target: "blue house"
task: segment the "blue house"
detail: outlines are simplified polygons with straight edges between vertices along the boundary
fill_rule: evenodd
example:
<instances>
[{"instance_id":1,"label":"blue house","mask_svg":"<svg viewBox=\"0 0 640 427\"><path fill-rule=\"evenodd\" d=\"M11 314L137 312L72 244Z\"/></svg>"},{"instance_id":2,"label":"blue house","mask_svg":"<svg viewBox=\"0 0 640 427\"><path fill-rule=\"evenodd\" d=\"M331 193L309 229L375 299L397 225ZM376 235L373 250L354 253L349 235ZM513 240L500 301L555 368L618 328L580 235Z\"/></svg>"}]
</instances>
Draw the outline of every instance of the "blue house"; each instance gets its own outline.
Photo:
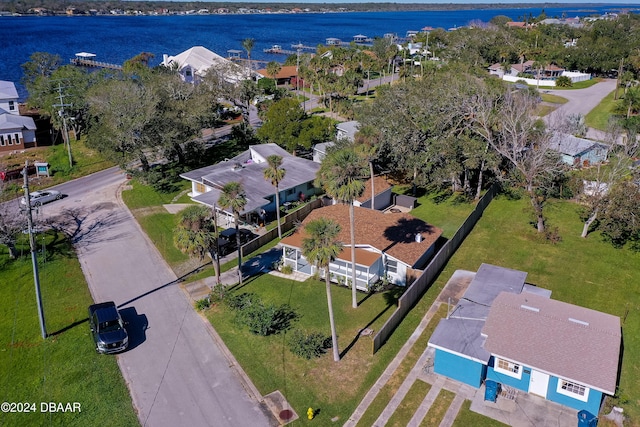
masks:
<instances>
[{"instance_id":1,"label":"blue house","mask_svg":"<svg viewBox=\"0 0 640 427\"><path fill-rule=\"evenodd\" d=\"M590 140L573 136L568 134L561 134L559 133L554 135L551 144L551 148L560 154L564 163L573 166L587 166L591 164L597 164L606 161L608 154L608 148L606 145Z\"/></svg>"},{"instance_id":2,"label":"blue house","mask_svg":"<svg viewBox=\"0 0 640 427\"><path fill-rule=\"evenodd\" d=\"M483 264L458 304L447 318L440 321L428 344L435 349L434 372L479 388L488 379L578 410L585 410L597 415L604 394L613 395L615 391L621 344L620 318L611 315L551 299L551 292L525 283L526 273L514 270Z\"/></svg>"}]
</instances>

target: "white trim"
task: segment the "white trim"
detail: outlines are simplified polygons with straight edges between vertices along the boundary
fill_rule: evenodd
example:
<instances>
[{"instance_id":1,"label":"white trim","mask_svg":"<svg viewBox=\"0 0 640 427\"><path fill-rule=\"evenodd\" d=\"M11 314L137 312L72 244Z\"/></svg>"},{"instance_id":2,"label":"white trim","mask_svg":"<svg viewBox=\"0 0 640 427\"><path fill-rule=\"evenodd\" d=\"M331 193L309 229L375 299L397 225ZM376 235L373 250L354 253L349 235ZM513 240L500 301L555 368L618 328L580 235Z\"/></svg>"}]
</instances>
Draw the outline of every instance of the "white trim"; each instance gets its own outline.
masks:
<instances>
[{"instance_id":1,"label":"white trim","mask_svg":"<svg viewBox=\"0 0 640 427\"><path fill-rule=\"evenodd\" d=\"M438 345L435 345L429 342L427 347L431 347L460 357L474 361L486 366L487 362L481 360L455 351L442 347Z\"/></svg>"},{"instance_id":2,"label":"white trim","mask_svg":"<svg viewBox=\"0 0 640 427\"><path fill-rule=\"evenodd\" d=\"M561 378L557 378L557 384L556 393L564 395L580 401L587 402L589 397L590 388L583 384L565 379ZM584 388L584 395L582 395L566 390L562 388L562 383L565 382Z\"/></svg>"},{"instance_id":3,"label":"white trim","mask_svg":"<svg viewBox=\"0 0 640 427\"><path fill-rule=\"evenodd\" d=\"M523 368L522 364L517 363L501 357L494 356L494 368L493 366L494 371L517 379L522 379L522 372ZM513 365L514 370L517 370L517 373L510 370L499 367L498 365L500 361L502 361L508 364L511 369L511 365Z\"/></svg>"}]
</instances>

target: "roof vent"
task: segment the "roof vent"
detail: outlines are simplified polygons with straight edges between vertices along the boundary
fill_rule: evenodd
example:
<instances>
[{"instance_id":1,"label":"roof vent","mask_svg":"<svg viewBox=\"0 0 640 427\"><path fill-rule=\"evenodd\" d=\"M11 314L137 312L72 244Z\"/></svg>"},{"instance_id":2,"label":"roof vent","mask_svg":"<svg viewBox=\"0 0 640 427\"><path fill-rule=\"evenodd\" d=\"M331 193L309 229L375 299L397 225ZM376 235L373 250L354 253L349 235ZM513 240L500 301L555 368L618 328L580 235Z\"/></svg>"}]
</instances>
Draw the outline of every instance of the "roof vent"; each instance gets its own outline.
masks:
<instances>
[{"instance_id":1,"label":"roof vent","mask_svg":"<svg viewBox=\"0 0 640 427\"><path fill-rule=\"evenodd\" d=\"M234 171L235 171L239 170L243 168L243 165L239 163L238 164L237 162L233 164L232 169Z\"/></svg>"},{"instance_id":2,"label":"roof vent","mask_svg":"<svg viewBox=\"0 0 640 427\"><path fill-rule=\"evenodd\" d=\"M421 233L416 233L415 238L415 242L422 242L423 239Z\"/></svg>"},{"instance_id":3,"label":"roof vent","mask_svg":"<svg viewBox=\"0 0 640 427\"><path fill-rule=\"evenodd\" d=\"M540 309L533 307L525 305L521 305L520 307L526 310L533 311L531 312L536 312L536 313L540 311Z\"/></svg>"},{"instance_id":4,"label":"roof vent","mask_svg":"<svg viewBox=\"0 0 640 427\"><path fill-rule=\"evenodd\" d=\"M571 322L585 326L589 326L589 323L585 321L580 320L572 318L568 318L569 321Z\"/></svg>"}]
</instances>

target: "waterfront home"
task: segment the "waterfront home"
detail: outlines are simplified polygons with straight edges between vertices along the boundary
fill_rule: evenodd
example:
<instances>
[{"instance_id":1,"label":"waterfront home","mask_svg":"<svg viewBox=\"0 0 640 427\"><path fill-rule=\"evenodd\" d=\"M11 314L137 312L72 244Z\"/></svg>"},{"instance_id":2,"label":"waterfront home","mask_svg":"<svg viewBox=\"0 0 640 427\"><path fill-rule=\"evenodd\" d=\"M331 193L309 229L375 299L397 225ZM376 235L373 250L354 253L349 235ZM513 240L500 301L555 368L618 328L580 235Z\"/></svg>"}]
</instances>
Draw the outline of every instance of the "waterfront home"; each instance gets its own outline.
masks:
<instances>
[{"instance_id":1,"label":"waterfront home","mask_svg":"<svg viewBox=\"0 0 640 427\"><path fill-rule=\"evenodd\" d=\"M487 380L497 382L503 390L512 389L533 394L576 410L597 414L604 395L615 394L621 345L621 329L619 317L551 299L551 291L525 283L527 273L482 263L464 295L446 318L441 320L427 344L435 350L434 372L478 388Z\"/></svg>"},{"instance_id":2,"label":"waterfront home","mask_svg":"<svg viewBox=\"0 0 640 427\"><path fill-rule=\"evenodd\" d=\"M0 80L0 152L6 151L21 150L33 146L36 141L36 125L33 118L20 115L18 101L19 97L14 83L9 81L4 81Z\"/></svg>"},{"instance_id":3,"label":"waterfront home","mask_svg":"<svg viewBox=\"0 0 640 427\"><path fill-rule=\"evenodd\" d=\"M245 190L247 203L240 215L247 221L264 209L271 217L275 217L275 188L269 181L264 178L264 170L268 167L267 158L272 155L279 155L283 159L281 167L286 170L285 178L279 184L280 193L279 198L281 204L285 204L314 196L317 191L313 184L315 177L320 165L312 161L294 156L274 143L251 145L249 149L235 157L216 164L181 174L182 178L191 182L192 187L189 195L194 201L216 209L220 212L228 216L231 222L232 212L223 210L216 206L224 185L230 182L240 182Z\"/></svg>"},{"instance_id":4,"label":"waterfront home","mask_svg":"<svg viewBox=\"0 0 640 427\"><path fill-rule=\"evenodd\" d=\"M211 69L217 69L223 74L226 81L234 84L249 78L248 70L217 54L202 46L195 46L175 56L163 55L162 65L169 68L175 68L183 81L194 84L199 83L206 73Z\"/></svg>"},{"instance_id":5,"label":"waterfront home","mask_svg":"<svg viewBox=\"0 0 640 427\"><path fill-rule=\"evenodd\" d=\"M355 206L356 275L356 288L365 292L375 283L381 280L402 286L412 283L421 273L427 262L435 252L435 243L442 234L442 230L406 213L385 213L375 210ZM351 279L352 264L351 260L349 206L345 204L336 204L314 210L308 215L295 233L282 239L280 243L283 248L283 264L291 266L294 271L310 275L318 273L324 275L302 255L302 242L307 235L303 227L314 219L327 218L336 222L342 227L338 238L343 244L343 249L336 259L330 263L329 272L332 281L342 284L348 283Z\"/></svg>"}]
</instances>

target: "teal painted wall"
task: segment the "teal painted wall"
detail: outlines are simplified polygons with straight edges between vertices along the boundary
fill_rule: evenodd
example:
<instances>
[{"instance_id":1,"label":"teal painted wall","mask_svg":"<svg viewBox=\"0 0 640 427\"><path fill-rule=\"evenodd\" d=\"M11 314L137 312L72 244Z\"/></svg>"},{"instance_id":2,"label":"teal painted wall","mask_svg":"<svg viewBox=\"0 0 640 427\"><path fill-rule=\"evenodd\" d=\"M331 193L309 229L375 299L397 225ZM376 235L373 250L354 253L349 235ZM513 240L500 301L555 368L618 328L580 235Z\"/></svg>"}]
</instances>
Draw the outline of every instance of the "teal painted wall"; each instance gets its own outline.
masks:
<instances>
[{"instance_id":1,"label":"teal painted wall","mask_svg":"<svg viewBox=\"0 0 640 427\"><path fill-rule=\"evenodd\" d=\"M480 363L437 349L436 348L434 366L434 372L475 387L479 388L483 381L486 370L486 366Z\"/></svg>"}]
</instances>

